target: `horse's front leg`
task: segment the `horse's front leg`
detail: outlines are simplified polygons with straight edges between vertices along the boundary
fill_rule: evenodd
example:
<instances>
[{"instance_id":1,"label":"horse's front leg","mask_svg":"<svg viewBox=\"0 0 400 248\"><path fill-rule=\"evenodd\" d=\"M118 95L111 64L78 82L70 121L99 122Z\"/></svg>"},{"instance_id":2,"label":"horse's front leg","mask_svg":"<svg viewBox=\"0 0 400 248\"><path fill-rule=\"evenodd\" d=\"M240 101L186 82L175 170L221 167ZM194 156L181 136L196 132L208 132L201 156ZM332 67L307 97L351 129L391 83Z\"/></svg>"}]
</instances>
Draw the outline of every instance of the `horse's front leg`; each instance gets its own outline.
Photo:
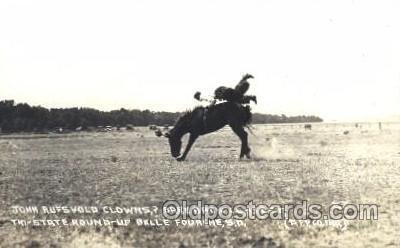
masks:
<instances>
[{"instance_id":1,"label":"horse's front leg","mask_svg":"<svg viewBox=\"0 0 400 248\"><path fill-rule=\"evenodd\" d=\"M177 161L181 161L185 160L186 157L188 153L196 139L197 139L198 135L196 135L190 134L189 140L186 147L184 152L181 156L177 158Z\"/></svg>"}]
</instances>

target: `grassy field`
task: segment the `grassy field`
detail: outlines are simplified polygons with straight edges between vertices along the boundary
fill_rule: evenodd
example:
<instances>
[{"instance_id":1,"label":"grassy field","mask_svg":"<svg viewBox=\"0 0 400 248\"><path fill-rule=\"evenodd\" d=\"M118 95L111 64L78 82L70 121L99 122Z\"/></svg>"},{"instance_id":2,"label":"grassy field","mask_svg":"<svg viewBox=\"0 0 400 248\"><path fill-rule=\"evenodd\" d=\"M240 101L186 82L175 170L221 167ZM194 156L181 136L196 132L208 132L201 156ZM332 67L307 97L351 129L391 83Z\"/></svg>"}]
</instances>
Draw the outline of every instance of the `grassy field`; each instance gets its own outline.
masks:
<instances>
[{"instance_id":1,"label":"grassy field","mask_svg":"<svg viewBox=\"0 0 400 248\"><path fill-rule=\"evenodd\" d=\"M0 136L0 247L7 247L61 247L98 246L111 247L153 247L159 244L169 247L346 247L400 247L400 124L384 124L380 131L376 122L357 128L352 124L313 124L313 130L305 131L302 124L284 125L255 125L249 139L253 154L252 160L238 160L240 146L238 138L228 128L198 139L185 162L178 162L170 157L167 139L155 137L154 133L146 128L138 128L132 132L87 133L83 132L63 135L31 135L25 134ZM170 199L187 200L191 201L202 200L207 203L222 204L246 203L252 200L257 203L297 203L303 200L327 206L332 203L379 203L379 221L348 221L346 230L331 226L292 226L285 228L283 221L261 220L247 220L244 227L144 227L131 224L126 227L32 227L14 226L10 219L21 218L46 218L45 214L14 214L10 209L12 205L31 206L79 206L161 206L163 202ZM63 217L70 218L74 217L85 218L94 215L70 214L55 214L50 218ZM107 217L106 213L98 213L97 218ZM130 216L133 222L137 216Z\"/></svg>"}]
</instances>

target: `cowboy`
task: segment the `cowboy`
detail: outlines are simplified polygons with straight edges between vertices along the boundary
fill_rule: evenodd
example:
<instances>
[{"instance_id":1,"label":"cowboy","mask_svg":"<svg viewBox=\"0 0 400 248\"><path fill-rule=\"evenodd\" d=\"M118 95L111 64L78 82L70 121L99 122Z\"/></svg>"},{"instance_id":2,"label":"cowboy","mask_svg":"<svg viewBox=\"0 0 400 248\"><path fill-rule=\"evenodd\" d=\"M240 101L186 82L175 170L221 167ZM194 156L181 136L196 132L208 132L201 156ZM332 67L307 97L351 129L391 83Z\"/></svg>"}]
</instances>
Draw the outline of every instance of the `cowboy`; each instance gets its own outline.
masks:
<instances>
[{"instance_id":1,"label":"cowboy","mask_svg":"<svg viewBox=\"0 0 400 248\"><path fill-rule=\"evenodd\" d=\"M252 95L245 95L245 94L249 88L250 84L247 80L255 77L251 76L253 75L247 74L242 77L242 78L240 82L234 87L236 88L231 88L223 86L218 87L215 91L214 94L214 99L219 100L225 100L229 102L235 102L241 104L249 104L251 100L257 104L257 101L256 96Z\"/></svg>"},{"instance_id":2,"label":"cowboy","mask_svg":"<svg viewBox=\"0 0 400 248\"><path fill-rule=\"evenodd\" d=\"M230 102L234 102L240 104L249 104L251 100L257 104L256 96L252 95L245 95L250 85L247 80L254 77L249 74L245 74L242 78L240 82L234 88L224 87L226 86L221 86L216 89L214 93L214 99L211 100L206 98L201 97L201 92L196 92L194 96L195 99L201 102L209 102L209 105L205 107L202 116L204 129L206 126L206 118L209 107L213 106L216 102L218 100L222 101L223 100Z\"/></svg>"},{"instance_id":3,"label":"cowboy","mask_svg":"<svg viewBox=\"0 0 400 248\"><path fill-rule=\"evenodd\" d=\"M206 98L202 98L200 92L196 92L194 96L195 99L199 101L203 101L210 102L210 105L214 105L216 102L216 100L220 100L220 101L224 100L230 102L235 102L241 104L249 104L251 100L257 104L257 101L256 96L252 95L245 95L245 94L249 88L250 85L247 79L254 78L251 74L247 74L242 77L242 78L240 82L234 87L236 88L231 88L223 86L218 87L215 91L214 94L214 99L210 100Z\"/></svg>"}]
</instances>

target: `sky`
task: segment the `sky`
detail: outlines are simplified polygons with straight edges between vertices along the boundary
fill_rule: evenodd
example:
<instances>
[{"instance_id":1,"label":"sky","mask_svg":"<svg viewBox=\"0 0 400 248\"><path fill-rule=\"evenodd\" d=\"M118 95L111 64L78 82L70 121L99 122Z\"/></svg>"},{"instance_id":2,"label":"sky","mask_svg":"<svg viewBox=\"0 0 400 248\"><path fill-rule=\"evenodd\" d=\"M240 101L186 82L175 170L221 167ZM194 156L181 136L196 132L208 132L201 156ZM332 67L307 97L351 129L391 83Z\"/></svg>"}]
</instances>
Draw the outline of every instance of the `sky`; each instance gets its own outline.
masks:
<instances>
[{"instance_id":1,"label":"sky","mask_svg":"<svg viewBox=\"0 0 400 248\"><path fill-rule=\"evenodd\" d=\"M163 1L147 0L126 1L76 0L63 1L23 0L1 0L0 5L0 99L8 99L46 107L89 107L105 110L125 108L176 111L186 110L198 104L192 95L198 90L211 97L215 88L221 85L233 87L246 72L254 76L248 93L257 95L259 104L251 106L254 112L291 115L317 115L327 120L352 120L385 119L400 115L400 1L374 0L338 0L334 1L312 0L297 1L279 0L242 0Z\"/></svg>"}]
</instances>

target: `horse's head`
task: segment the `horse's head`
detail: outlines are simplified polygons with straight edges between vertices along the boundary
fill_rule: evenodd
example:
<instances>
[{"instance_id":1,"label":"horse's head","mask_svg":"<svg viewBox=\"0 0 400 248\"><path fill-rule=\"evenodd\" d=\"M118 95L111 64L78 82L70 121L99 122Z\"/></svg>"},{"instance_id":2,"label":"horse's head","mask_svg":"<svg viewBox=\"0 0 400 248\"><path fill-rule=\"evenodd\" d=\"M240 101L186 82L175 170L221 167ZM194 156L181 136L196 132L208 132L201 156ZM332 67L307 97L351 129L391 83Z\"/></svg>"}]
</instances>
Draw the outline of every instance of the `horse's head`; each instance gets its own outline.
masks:
<instances>
[{"instance_id":1,"label":"horse's head","mask_svg":"<svg viewBox=\"0 0 400 248\"><path fill-rule=\"evenodd\" d=\"M180 156L181 154L182 141L181 140L184 135L189 132L193 118L193 114L197 108L194 110L186 111L183 115L179 117L179 118L172 129L165 133L162 133L160 129L160 135L157 136L163 136L167 138L168 138L169 143L170 147L171 155L176 158Z\"/></svg>"},{"instance_id":2,"label":"horse's head","mask_svg":"<svg viewBox=\"0 0 400 248\"><path fill-rule=\"evenodd\" d=\"M182 143L181 139L184 134L187 133L187 128L186 126L187 122L184 118L180 118L173 128L167 132L163 133L160 129L159 131L158 129L159 135L155 134L158 136L162 136L167 137L169 142L171 154L175 158L181 155L180 153L181 151Z\"/></svg>"},{"instance_id":3,"label":"horse's head","mask_svg":"<svg viewBox=\"0 0 400 248\"><path fill-rule=\"evenodd\" d=\"M163 135L168 138L169 143L170 147L171 155L176 158L177 157L180 155L181 148L182 144L181 137L179 137L172 132L168 132Z\"/></svg>"}]
</instances>

